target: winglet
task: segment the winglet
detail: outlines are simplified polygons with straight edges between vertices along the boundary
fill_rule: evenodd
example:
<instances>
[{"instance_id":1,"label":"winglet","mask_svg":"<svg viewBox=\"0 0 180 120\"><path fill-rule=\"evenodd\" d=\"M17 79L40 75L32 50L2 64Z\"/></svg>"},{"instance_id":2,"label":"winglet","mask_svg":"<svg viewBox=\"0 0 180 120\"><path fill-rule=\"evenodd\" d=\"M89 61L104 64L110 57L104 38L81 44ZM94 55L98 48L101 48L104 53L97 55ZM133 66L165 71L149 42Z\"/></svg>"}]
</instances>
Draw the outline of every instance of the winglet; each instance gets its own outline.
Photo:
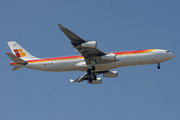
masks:
<instances>
[{"instance_id":1,"label":"winglet","mask_svg":"<svg viewBox=\"0 0 180 120\"><path fill-rule=\"evenodd\" d=\"M64 25L63 27L59 22L58 25L60 29L65 29Z\"/></svg>"}]
</instances>

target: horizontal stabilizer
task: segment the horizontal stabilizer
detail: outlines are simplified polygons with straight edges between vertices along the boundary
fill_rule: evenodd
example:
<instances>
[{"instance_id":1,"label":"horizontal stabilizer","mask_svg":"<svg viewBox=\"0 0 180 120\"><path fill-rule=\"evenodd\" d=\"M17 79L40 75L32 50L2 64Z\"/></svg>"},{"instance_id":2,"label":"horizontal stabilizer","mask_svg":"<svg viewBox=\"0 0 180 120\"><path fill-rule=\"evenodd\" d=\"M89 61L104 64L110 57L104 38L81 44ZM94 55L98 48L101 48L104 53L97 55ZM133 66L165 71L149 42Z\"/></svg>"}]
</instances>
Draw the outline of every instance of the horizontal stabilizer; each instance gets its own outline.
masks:
<instances>
[{"instance_id":1,"label":"horizontal stabilizer","mask_svg":"<svg viewBox=\"0 0 180 120\"><path fill-rule=\"evenodd\" d=\"M19 66L16 66L11 70L17 70L23 67Z\"/></svg>"},{"instance_id":2,"label":"horizontal stabilizer","mask_svg":"<svg viewBox=\"0 0 180 120\"><path fill-rule=\"evenodd\" d=\"M27 64L27 61L25 61L15 55L11 53L5 53L16 63L23 64L23 65Z\"/></svg>"}]
</instances>

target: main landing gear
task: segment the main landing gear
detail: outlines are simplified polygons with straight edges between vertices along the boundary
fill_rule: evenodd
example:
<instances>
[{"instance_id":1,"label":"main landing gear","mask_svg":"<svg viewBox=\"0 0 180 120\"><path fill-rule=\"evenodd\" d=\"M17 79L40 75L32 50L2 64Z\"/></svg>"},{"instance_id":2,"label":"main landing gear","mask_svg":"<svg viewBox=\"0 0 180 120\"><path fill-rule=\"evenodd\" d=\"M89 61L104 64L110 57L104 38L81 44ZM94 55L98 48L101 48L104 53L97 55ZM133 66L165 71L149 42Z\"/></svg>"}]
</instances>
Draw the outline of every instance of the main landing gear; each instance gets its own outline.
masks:
<instances>
[{"instance_id":1,"label":"main landing gear","mask_svg":"<svg viewBox=\"0 0 180 120\"><path fill-rule=\"evenodd\" d=\"M92 83L92 81L97 79L96 75L93 75L88 79L89 83Z\"/></svg>"},{"instance_id":2,"label":"main landing gear","mask_svg":"<svg viewBox=\"0 0 180 120\"><path fill-rule=\"evenodd\" d=\"M157 68L160 69L161 67L159 62Z\"/></svg>"},{"instance_id":3,"label":"main landing gear","mask_svg":"<svg viewBox=\"0 0 180 120\"><path fill-rule=\"evenodd\" d=\"M93 65L91 65L87 70L87 74L90 76L92 76L88 79L90 84L91 82L92 84L92 81L97 79L97 76L93 73L95 72L91 72L95 70L95 66Z\"/></svg>"},{"instance_id":4,"label":"main landing gear","mask_svg":"<svg viewBox=\"0 0 180 120\"><path fill-rule=\"evenodd\" d=\"M93 65L92 65L87 69L87 73L89 76L93 73L91 72L95 70L95 66Z\"/></svg>"}]
</instances>

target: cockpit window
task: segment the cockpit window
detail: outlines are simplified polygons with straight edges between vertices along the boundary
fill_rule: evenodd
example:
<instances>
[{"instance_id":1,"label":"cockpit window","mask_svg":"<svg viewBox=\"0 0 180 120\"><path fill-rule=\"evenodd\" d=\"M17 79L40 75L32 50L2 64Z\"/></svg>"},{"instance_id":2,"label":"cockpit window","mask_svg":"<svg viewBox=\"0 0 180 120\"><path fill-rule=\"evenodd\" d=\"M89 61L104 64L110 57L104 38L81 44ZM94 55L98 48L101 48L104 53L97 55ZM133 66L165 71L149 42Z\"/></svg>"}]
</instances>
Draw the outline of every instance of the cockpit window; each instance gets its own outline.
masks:
<instances>
[{"instance_id":1,"label":"cockpit window","mask_svg":"<svg viewBox=\"0 0 180 120\"><path fill-rule=\"evenodd\" d=\"M170 51L165 51L168 53L170 53Z\"/></svg>"}]
</instances>

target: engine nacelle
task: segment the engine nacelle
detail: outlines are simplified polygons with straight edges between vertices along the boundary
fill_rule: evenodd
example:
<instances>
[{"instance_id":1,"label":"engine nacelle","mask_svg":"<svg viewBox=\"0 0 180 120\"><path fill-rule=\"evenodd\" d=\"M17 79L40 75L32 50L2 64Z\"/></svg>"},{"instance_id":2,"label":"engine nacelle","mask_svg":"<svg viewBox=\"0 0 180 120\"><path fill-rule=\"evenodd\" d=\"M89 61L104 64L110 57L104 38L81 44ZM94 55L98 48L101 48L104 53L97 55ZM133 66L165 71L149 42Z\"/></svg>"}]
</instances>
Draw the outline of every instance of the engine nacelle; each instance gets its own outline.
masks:
<instances>
[{"instance_id":1,"label":"engine nacelle","mask_svg":"<svg viewBox=\"0 0 180 120\"><path fill-rule=\"evenodd\" d=\"M83 43L82 42L81 47L85 47L96 48L97 46L97 42L95 41L90 41L88 42Z\"/></svg>"},{"instance_id":2,"label":"engine nacelle","mask_svg":"<svg viewBox=\"0 0 180 120\"><path fill-rule=\"evenodd\" d=\"M116 71L109 71L105 73L103 73L103 77L118 77L118 72Z\"/></svg>"},{"instance_id":3,"label":"engine nacelle","mask_svg":"<svg viewBox=\"0 0 180 120\"><path fill-rule=\"evenodd\" d=\"M116 54L107 54L100 57L102 58L100 59L104 60L115 61L116 59Z\"/></svg>"},{"instance_id":4,"label":"engine nacelle","mask_svg":"<svg viewBox=\"0 0 180 120\"><path fill-rule=\"evenodd\" d=\"M101 84L102 82L102 78L97 78L96 80L92 80L92 83L89 83L89 81L86 82L89 84Z\"/></svg>"}]
</instances>

